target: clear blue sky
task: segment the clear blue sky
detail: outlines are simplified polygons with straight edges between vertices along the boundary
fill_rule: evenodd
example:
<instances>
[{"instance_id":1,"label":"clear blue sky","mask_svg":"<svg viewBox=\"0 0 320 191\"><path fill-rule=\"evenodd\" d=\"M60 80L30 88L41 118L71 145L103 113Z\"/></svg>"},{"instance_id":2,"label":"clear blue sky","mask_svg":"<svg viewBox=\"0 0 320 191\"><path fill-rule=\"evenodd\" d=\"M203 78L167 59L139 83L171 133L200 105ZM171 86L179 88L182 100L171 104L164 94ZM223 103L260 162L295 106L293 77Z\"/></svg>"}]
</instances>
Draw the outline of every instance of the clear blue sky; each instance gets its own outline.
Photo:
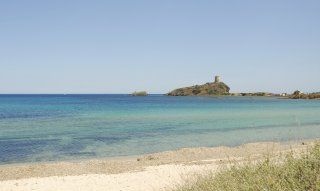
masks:
<instances>
[{"instance_id":1,"label":"clear blue sky","mask_svg":"<svg viewBox=\"0 0 320 191\"><path fill-rule=\"evenodd\" d=\"M42 0L0 0L0 93L129 93L135 90L146 90L152 93L165 93L174 88L212 81L215 74L219 74L230 87L232 92L264 91L279 92L290 92L296 89L309 92L320 91L320 0L274 0L256 1L236 0L232 1L194 0L144 0L116 0L112 1L102 0L73 1L61 0L48 1Z\"/></svg>"}]
</instances>

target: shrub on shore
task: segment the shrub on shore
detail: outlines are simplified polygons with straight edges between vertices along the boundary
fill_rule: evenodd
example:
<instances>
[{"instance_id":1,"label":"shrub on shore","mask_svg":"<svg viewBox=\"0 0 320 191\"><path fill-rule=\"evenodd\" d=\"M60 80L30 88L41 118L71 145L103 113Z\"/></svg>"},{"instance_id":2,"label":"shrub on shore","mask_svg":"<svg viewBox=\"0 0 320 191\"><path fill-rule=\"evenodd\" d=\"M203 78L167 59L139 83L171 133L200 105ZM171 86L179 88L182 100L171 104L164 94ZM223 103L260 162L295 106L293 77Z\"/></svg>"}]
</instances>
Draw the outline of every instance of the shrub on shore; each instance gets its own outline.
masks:
<instances>
[{"instance_id":1,"label":"shrub on shore","mask_svg":"<svg viewBox=\"0 0 320 191\"><path fill-rule=\"evenodd\" d=\"M275 161L268 158L260 162L241 165L234 165L227 170L216 174L211 174L204 177L199 177L194 183L187 184L176 190L177 191L256 191L260 190L273 191L289 191L293 190L302 191L320 191L320 144L317 144L308 152L295 157L292 153L285 157L284 161Z\"/></svg>"}]
</instances>

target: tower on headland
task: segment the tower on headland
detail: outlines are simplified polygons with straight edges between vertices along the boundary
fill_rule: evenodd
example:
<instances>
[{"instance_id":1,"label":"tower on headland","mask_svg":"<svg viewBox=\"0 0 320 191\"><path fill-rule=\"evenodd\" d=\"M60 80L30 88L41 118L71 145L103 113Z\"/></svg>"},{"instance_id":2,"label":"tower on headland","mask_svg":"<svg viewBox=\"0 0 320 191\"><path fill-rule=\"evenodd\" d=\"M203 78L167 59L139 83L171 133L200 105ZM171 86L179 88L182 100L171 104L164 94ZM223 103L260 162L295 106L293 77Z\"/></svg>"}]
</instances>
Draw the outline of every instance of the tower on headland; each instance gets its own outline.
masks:
<instances>
[{"instance_id":1,"label":"tower on headland","mask_svg":"<svg viewBox=\"0 0 320 191\"><path fill-rule=\"evenodd\" d=\"M215 82L214 80L215 83L219 83L221 79L220 76L215 76Z\"/></svg>"}]
</instances>

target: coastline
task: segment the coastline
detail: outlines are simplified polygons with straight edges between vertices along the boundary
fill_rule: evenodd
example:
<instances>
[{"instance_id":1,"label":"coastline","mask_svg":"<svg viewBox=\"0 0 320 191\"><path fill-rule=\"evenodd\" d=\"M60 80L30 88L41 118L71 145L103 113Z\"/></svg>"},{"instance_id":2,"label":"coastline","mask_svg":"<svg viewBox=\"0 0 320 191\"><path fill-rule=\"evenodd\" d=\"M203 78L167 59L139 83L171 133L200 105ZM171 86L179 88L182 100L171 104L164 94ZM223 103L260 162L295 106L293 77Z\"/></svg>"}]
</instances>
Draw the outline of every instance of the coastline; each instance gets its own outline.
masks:
<instances>
[{"instance_id":1,"label":"coastline","mask_svg":"<svg viewBox=\"0 0 320 191\"><path fill-rule=\"evenodd\" d=\"M95 181L96 187L92 190L106 189L105 185L112 190L116 190L123 186L133 188L125 190L133 190L146 189L150 186L156 188L153 190L163 190L163 186L168 187L164 182L170 182L170 185L183 181L183 176L187 176L191 173L201 173L208 169L216 172L220 168L224 165L230 163L230 160L243 160L247 158L257 159L269 154L273 154L284 153L290 151L299 151L307 149L319 139L305 140L285 142L263 142L249 143L233 147L222 146L216 147L183 148L176 150L137 156L102 159L95 159L76 161L69 161L42 163L0 165L0 190L51 190L50 187L42 187L40 183L43 183L62 186L60 190L89 190L84 188L76 187L71 188L70 184L75 185L81 182L89 182ZM159 181L148 181L150 177L157 178ZM130 178L137 179L137 181L128 181ZM141 184L146 187L136 187ZM65 184L65 189L61 184ZM144 185L139 181L145 182ZM109 179L114 181L108 182Z\"/></svg>"}]
</instances>

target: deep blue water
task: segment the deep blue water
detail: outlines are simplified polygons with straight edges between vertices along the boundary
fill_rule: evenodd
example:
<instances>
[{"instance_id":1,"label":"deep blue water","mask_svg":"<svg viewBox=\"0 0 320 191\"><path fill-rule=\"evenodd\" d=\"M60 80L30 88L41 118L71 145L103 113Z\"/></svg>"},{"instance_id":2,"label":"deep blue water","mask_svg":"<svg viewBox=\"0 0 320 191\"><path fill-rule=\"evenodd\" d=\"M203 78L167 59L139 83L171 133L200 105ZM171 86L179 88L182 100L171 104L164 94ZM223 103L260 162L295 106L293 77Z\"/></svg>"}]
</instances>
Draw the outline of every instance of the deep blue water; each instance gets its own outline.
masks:
<instances>
[{"instance_id":1,"label":"deep blue water","mask_svg":"<svg viewBox=\"0 0 320 191\"><path fill-rule=\"evenodd\" d=\"M134 97L127 95L0 95L0 164L27 162L65 160L134 155L175 149L183 147L214 146L224 145L233 146L249 142L260 141L281 141L311 138L320 138L320 100L293 100L272 98L234 97L170 97L159 95L153 95L145 97Z\"/></svg>"}]
</instances>

